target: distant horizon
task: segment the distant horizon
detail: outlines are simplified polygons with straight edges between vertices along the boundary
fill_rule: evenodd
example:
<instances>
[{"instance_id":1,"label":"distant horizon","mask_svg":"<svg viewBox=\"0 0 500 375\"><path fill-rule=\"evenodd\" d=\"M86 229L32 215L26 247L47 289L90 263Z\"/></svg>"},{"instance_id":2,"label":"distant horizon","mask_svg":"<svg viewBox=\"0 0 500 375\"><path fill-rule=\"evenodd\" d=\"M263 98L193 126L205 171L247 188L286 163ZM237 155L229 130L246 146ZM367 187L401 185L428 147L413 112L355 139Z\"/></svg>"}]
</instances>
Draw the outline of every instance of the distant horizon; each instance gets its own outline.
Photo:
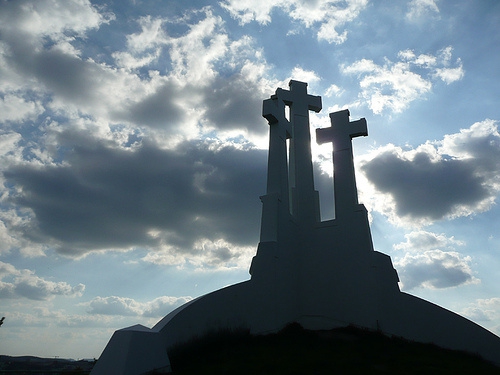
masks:
<instances>
[{"instance_id":1,"label":"distant horizon","mask_svg":"<svg viewBox=\"0 0 500 375\"><path fill-rule=\"evenodd\" d=\"M97 359L98 358L69 358L56 356L52 357L42 357L30 355L14 355L16 356L10 355L6 355L0 354L0 357L19 358L27 357L32 358L37 358L47 360L56 360L75 361L75 362L82 361L93 361Z\"/></svg>"}]
</instances>

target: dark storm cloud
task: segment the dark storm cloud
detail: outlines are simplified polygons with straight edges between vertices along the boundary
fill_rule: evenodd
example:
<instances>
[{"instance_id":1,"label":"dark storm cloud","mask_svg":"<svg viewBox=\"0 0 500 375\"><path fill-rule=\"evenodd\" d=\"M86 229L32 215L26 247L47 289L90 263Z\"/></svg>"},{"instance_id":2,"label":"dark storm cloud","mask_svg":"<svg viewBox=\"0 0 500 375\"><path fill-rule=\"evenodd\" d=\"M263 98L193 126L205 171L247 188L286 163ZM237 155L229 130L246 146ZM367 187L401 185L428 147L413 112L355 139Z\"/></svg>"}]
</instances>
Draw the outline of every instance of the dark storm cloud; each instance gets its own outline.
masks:
<instances>
[{"instance_id":1,"label":"dark storm cloud","mask_svg":"<svg viewBox=\"0 0 500 375\"><path fill-rule=\"evenodd\" d=\"M130 105L122 111L117 113L117 118L123 121L129 121L139 125L146 125L155 128L165 128L167 123L179 124L185 115L185 109L176 103L176 100L182 100L179 89L170 83L165 83L153 93L147 96L140 101Z\"/></svg>"},{"instance_id":2,"label":"dark storm cloud","mask_svg":"<svg viewBox=\"0 0 500 375\"><path fill-rule=\"evenodd\" d=\"M228 77L218 77L215 82L204 90L205 98L204 102L206 106L205 116L213 125L222 130L230 130L243 128L252 133L262 133L268 130L264 127L254 125L262 123L261 110L262 112L262 98L265 97L261 90L258 82L254 82L249 79L247 80L239 74Z\"/></svg>"},{"instance_id":3,"label":"dark storm cloud","mask_svg":"<svg viewBox=\"0 0 500 375\"><path fill-rule=\"evenodd\" d=\"M87 146L83 142L70 153L67 166L13 166L4 173L9 182L22 189L14 199L15 204L31 209L35 215L30 228L24 228L25 235L36 241L50 238L60 244L59 251L75 255L91 250L111 248L157 247L160 240L189 252L194 242L202 238L215 239L223 238L231 243L243 245L257 244L261 205L257 197L265 192L266 151L252 149L242 150L213 143L195 142L182 143L172 150L163 150L147 143L134 151L110 148L96 142L93 146ZM149 235L150 231L159 231L163 234L159 237Z\"/></svg>"},{"instance_id":4,"label":"dark storm cloud","mask_svg":"<svg viewBox=\"0 0 500 375\"><path fill-rule=\"evenodd\" d=\"M41 51L33 56L32 63L33 65L29 67L32 73L42 82L59 94L64 96L69 95L71 99L80 93L85 93L89 96L91 91L98 88L98 82L102 81L105 72L101 66L91 61L86 61L78 57L61 50L55 48Z\"/></svg>"},{"instance_id":5,"label":"dark storm cloud","mask_svg":"<svg viewBox=\"0 0 500 375\"><path fill-rule=\"evenodd\" d=\"M68 54L59 50L48 50L34 55L32 60L30 66L26 66L22 74L31 73L48 88L62 97L72 101L88 103L96 99L94 93L99 87L98 82L103 79L106 73L100 66L92 62L84 61L77 57Z\"/></svg>"},{"instance_id":6,"label":"dark storm cloud","mask_svg":"<svg viewBox=\"0 0 500 375\"><path fill-rule=\"evenodd\" d=\"M466 216L489 209L500 191L499 177L500 173L500 135L495 121L487 119L457 133L445 135L442 141L428 142L416 148L404 151L399 147L388 145L375 151L372 158L361 163L361 170L378 191L392 196L394 206L387 205L383 207L379 205L376 209L386 213L394 214L398 217L423 222L427 222L448 217Z\"/></svg>"},{"instance_id":7,"label":"dark storm cloud","mask_svg":"<svg viewBox=\"0 0 500 375\"><path fill-rule=\"evenodd\" d=\"M475 174L475 164L470 160L442 159L438 161L431 160L430 155L424 152L418 152L412 160L404 159L394 152L388 151L378 155L373 159L362 166L362 170L370 181L374 184L379 191L390 194L396 202L396 215L401 216L409 216L417 218L427 217L433 219L440 219L453 212L454 207L459 205L472 206L488 197L490 193L485 186L486 178Z\"/></svg>"}]
</instances>

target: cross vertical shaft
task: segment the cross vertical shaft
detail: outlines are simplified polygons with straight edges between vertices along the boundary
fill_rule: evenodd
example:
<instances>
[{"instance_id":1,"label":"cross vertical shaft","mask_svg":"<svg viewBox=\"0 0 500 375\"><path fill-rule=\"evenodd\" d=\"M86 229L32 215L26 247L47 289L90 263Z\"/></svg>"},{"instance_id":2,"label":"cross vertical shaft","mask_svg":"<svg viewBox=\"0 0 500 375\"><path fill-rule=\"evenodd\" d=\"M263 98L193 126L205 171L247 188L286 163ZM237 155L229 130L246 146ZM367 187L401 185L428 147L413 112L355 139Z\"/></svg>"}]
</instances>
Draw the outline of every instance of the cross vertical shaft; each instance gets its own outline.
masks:
<instances>
[{"instance_id":1,"label":"cross vertical shaft","mask_svg":"<svg viewBox=\"0 0 500 375\"><path fill-rule=\"evenodd\" d=\"M278 97L284 101L284 103L290 107L290 120L292 124L292 136L290 144L290 174L289 179L292 186L292 212L299 222L309 223L313 223L319 220L319 201L317 192L314 189L314 185L310 137L309 110L320 112L322 105L320 96L315 96L307 94L307 83L291 80L289 84L290 91L278 89L276 93Z\"/></svg>"},{"instance_id":2,"label":"cross vertical shaft","mask_svg":"<svg viewBox=\"0 0 500 375\"><path fill-rule=\"evenodd\" d=\"M263 101L263 108L262 115L267 119L270 126L269 148L268 161L267 186L266 195L260 197L263 203L260 242L277 241L279 234L279 218L285 217L289 212L289 187L288 174L287 151L286 141L291 135L291 126L285 115L285 103L274 94L271 98Z\"/></svg>"},{"instance_id":3,"label":"cross vertical shaft","mask_svg":"<svg viewBox=\"0 0 500 375\"><path fill-rule=\"evenodd\" d=\"M270 132L268 164L267 185L267 194L271 194L276 193L280 194L280 200L288 202L288 171L286 140L291 137L291 127L290 123L285 116L285 103L274 94L270 99L263 101L263 116L267 119L270 126Z\"/></svg>"}]
</instances>

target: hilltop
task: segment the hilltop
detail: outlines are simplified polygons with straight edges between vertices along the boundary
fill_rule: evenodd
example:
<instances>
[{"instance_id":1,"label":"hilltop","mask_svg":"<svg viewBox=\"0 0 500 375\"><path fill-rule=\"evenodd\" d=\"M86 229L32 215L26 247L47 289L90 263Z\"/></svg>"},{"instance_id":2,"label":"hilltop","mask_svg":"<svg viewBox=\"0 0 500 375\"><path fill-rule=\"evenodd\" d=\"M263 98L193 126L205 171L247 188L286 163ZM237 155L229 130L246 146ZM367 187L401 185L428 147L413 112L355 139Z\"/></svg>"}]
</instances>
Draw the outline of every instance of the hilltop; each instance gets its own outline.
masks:
<instances>
[{"instance_id":1,"label":"hilltop","mask_svg":"<svg viewBox=\"0 0 500 375\"><path fill-rule=\"evenodd\" d=\"M253 336L245 331L212 333L175 348L170 354L172 369L176 375L195 374L288 374L422 374L500 374L500 368L474 354L440 348L435 345L412 342L398 337L390 337L381 333L352 327L340 328L327 331L307 331L297 324L293 324L278 333L262 336Z\"/></svg>"}]
</instances>

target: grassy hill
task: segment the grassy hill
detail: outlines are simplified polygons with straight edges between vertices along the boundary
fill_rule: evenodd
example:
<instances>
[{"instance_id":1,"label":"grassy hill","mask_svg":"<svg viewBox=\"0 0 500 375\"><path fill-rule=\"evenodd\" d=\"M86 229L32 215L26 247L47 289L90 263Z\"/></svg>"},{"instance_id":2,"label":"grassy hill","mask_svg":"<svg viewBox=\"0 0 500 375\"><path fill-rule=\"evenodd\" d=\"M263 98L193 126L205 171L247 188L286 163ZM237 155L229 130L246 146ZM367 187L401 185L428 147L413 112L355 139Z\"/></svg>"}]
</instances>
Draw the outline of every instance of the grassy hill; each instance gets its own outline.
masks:
<instances>
[{"instance_id":1,"label":"grassy hill","mask_svg":"<svg viewBox=\"0 0 500 375\"><path fill-rule=\"evenodd\" d=\"M219 375L232 374L286 375L305 374L409 374L500 374L500 368L470 353L443 349L431 344L416 343L400 338L388 337L380 333L349 327L325 331L311 331L305 330L297 324L292 324L279 333L263 336L252 336L243 330L238 332L220 332L208 335L177 347L170 354L172 368L175 375L194 374L215 374Z\"/></svg>"},{"instance_id":2,"label":"grassy hill","mask_svg":"<svg viewBox=\"0 0 500 375\"><path fill-rule=\"evenodd\" d=\"M176 347L169 353L174 375L212 375L243 375L248 374L271 375L375 374L435 374L500 375L500 368L470 353L443 349L431 344L422 344L395 337L389 337L379 333L352 327L341 328L328 331L307 331L295 323L278 333L262 336L252 336L246 331L212 333ZM9 357L0 355L0 374L9 373L14 370L45 371L51 370L61 374L88 374L94 363L87 361L71 361L60 359L47 359L32 357Z\"/></svg>"}]
</instances>

